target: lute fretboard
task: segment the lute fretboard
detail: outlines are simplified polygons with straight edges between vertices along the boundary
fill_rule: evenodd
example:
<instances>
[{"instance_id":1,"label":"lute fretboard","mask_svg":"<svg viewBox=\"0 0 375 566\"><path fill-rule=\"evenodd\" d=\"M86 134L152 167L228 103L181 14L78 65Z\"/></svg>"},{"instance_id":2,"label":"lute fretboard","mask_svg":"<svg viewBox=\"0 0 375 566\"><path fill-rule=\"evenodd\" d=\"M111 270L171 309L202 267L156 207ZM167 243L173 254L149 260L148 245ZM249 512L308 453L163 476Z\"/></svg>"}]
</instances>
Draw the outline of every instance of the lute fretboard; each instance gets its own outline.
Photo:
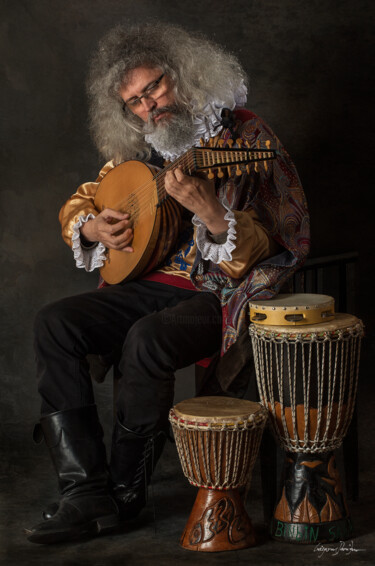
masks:
<instances>
[{"instance_id":1,"label":"lute fretboard","mask_svg":"<svg viewBox=\"0 0 375 566\"><path fill-rule=\"evenodd\" d=\"M236 149L216 147L212 148L203 148L193 147L184 154L155 175L154 179L157 183L159 199L160 203L168 196L165 190L164 183L165 174L171 169L180 168L184 174L192 175L195 172L207 172L210 179L214 177L213 171L217 171L218 178L223 178L225 169L231 176L233 167L236 166L235 171L236 175L241 175L243 171L240 166L241 164L249 172L249 163L255 163L255 170L258 171L257 162L264 162L265 169L267 166L267 161L275 159L276 155L276 150L247 149L243 148Z\"/></svg>"}]
</instances>

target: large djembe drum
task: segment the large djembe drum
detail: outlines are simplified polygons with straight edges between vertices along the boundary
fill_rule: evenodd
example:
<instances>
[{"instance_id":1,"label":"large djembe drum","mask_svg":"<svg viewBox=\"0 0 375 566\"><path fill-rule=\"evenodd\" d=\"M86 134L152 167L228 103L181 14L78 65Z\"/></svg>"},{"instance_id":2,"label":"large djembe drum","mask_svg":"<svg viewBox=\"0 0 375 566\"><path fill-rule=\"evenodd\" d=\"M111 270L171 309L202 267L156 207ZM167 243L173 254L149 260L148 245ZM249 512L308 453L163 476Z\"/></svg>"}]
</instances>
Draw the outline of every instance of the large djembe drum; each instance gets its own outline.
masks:
<instances>
[{"instance_id":1,"label":"large djembe drum","mask_svg":"<svg viewBox=\"0 0 375 566\"><path fill-rule=\"evenodd\" d=\"M340 446L350 424L355 403L361 340L363 333L363 323L354 316L347 314L334 314L334 300L329 296L297 294L293 295L280 295L270 301L255 301L250 303L250 318L253 323L249 329L253 346L259 392L261 402L269 411L271 427L276 438L286 453L281 487L271 526L271 534L275 539L304 543L331 542L351 537L352 527L333 451Z\"/></svg>"},{"instance_id":2,"label":"large djembe drum","mask_svg":"<svg viewBox=\"0 0 375 566\"><path fill-rule=\"evenodd\" d=\"M258 453L263 430L268 416L265 408L258 403L226 397L199 397L181 402L171 409L169 417L172 426L183 471L191 484L199 488L199 492L180 541L181 546L190 550L211 552L242 549L255 544L254 530L243 503L238 489L250 484L252 470Z\"/></svg>"}]
</instances>

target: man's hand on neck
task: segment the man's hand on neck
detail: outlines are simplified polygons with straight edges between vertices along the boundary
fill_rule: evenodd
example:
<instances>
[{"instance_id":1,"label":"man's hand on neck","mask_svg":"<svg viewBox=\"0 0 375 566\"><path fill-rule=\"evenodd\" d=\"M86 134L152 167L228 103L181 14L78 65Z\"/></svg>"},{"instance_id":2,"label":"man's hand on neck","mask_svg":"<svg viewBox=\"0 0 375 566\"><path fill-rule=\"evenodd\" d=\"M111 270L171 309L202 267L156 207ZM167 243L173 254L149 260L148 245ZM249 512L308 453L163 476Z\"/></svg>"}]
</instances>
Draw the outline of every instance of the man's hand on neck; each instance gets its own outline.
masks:
<instances>
[{"instance_id":1,"label":"man's hand on neck","mask_svg":"<svg viewBox=\"0 0 375 566\"><path fill-rule=\"evenodd\" d=\"M198 216L205 224L210 233L214 235L224 232L228 229L229 222L223 219L227 211L216 197L214 184L212 181L193 176L184 175L180 168L175 169L167 172L165 176L165 186L167 193L171 196L183 206Z\"/></svg>"}]
</instances>

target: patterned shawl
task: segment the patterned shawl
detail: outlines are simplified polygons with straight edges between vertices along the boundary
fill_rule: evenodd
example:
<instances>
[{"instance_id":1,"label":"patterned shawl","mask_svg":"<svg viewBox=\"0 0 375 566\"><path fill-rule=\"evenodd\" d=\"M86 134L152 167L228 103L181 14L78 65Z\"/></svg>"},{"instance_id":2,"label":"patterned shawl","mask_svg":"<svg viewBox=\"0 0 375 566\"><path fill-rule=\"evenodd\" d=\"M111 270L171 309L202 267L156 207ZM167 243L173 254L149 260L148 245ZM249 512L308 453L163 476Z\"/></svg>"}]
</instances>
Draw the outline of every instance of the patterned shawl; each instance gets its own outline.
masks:
<instances>
[{"instance_id":1,"label":"patterned shawl","mask_svg":"<svg viewBox=\"0 0 375 566\"><path fill-rule=\"evenodd\" d=\"M246 306L250 299L268 299L277 294L284 283L303 263L309 251L309 219L306 200L296 169L290 157L273 132L262 120L250 111L240 109L235 112L236 128L235 137L248 142L252 148L266 148L266 141L271 141L270 147L278 152L275 160L267 162L267 168L260 164L257 173L252 163L249 173L236 177L234 173L225 184L218 188L218 197L226 199L232 209L245 210L250 206L254 208L260 219L271 235L281 245L281 251L275 256L267 259L258 264L242 279L234 279L225 274L218 266L208 261L203 260L198 249L191 276L194 285L200 290L213 292L220 298L223 311L223 331L222 354L226 352L249 323ZM229 138L232 134L227 128L220 137Z\"/></svg>"}]
</instances>

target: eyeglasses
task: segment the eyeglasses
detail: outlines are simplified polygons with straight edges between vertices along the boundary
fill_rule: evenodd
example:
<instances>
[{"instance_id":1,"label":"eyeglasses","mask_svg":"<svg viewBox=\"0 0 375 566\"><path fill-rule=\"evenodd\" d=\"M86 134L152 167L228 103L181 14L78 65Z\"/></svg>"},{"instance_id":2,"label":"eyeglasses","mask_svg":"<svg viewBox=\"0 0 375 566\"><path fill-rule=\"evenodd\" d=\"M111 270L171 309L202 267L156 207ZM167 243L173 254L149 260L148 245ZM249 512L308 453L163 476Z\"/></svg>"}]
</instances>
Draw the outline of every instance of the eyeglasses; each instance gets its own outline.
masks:
<instances>
[{"instance_id":1,"label":"eyeglasses","mask_svg":"<svg viewBox=\"0 0 375 566\"><path fill-rule=\"evenodd\" d=\"M148 98L150 97L154 99L162 95L161 91L160 84L162 80L166 73L163 73L162 75L148 86L142 95L130 99L123 104L123 108L124 112L128 107L132 110L136 109L140 106L142 98Z\"/></svg>"}]
</instances>

